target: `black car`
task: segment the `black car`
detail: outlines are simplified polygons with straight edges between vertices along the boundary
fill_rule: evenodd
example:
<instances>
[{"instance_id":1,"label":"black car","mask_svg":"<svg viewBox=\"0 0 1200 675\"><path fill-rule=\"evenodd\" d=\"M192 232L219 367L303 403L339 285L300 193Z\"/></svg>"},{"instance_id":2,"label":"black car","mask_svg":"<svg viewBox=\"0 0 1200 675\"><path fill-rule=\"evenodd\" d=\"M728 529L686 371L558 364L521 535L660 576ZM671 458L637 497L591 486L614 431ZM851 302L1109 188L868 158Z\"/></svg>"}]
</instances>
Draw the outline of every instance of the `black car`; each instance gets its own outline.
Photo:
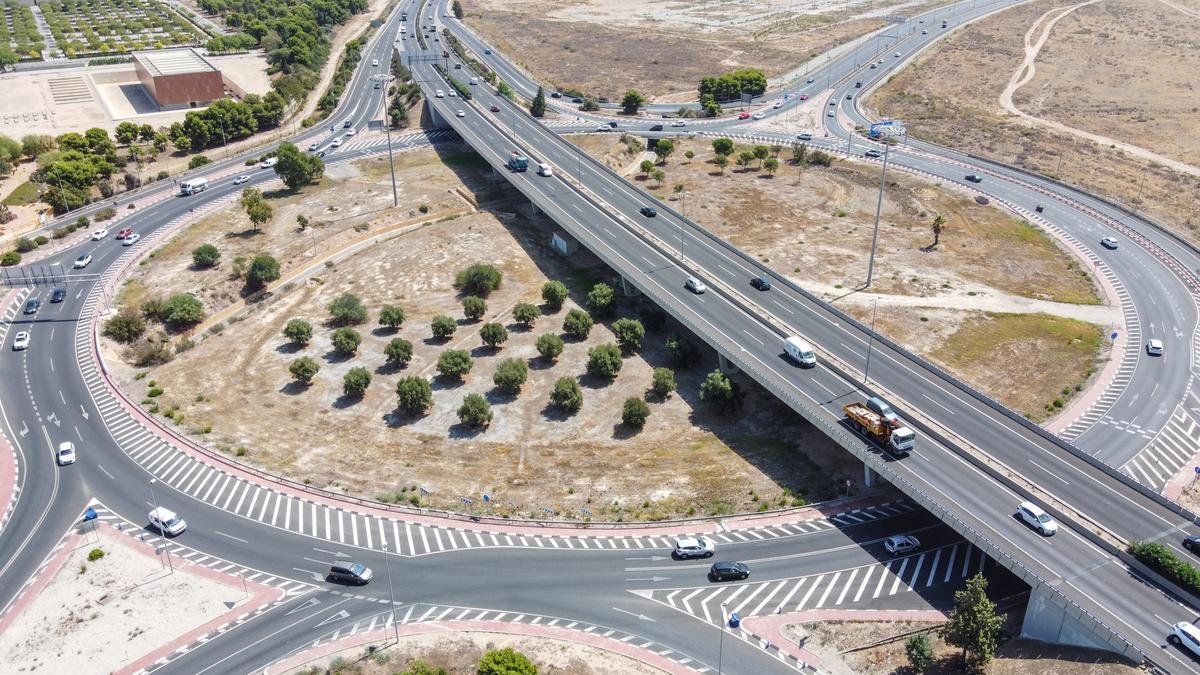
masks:
<instances>
[{"instance_id":1,"label":"black car","mask_svg":"<svg viewBox=\"0 0 1200 675\"><path fill-rule=\"evenodd\" d=\"M652 131L663 131L664 129L663 125L661 124L656 124L652 126L651 126L649 130Z\"/></svg>"},{"instance_id":2,"label":"black car","mask_svg":"<svg viewBox=\"0 0 1200 675\"><path fill-rule=\"evenodd\" d=\"M708 575L710 579L714 581L737 580L743 580L748 578L750 573L749 567L745 564L740 562L724 561L714 563L711 567Z\"/></svg>"},{"instance_id":3,"label":"black car","mask_svg":"<svg viewBox=\"0 0 1200 675\"><path fill-rule=\"evenodd\" d=\"M340 562L332 564L327 580L337 582L359 585L366 585L373 577L373 573L371 569L366 567L361 564L352 562Z\"/></svg>"},{"instance_id":4,"label":"black car","mask_svg":"<svg viewBox=\"0 0 1200 675\"><path fill-rule=\"evenodd\" d=\"M561 98L562 94L561 93L557 91L553 91L551 94L552 99L553 98Z\"/></svg>"},{"instance_id":5,"label":"black car","mask_svg":"<svg viewBox=\"0 0 1200 675\"><path fill-rule=\"evenodd\" d=\"M614 121L608 121L608 126L613 129L616 129L618 126L618 122Z\"/></svg>"},{"instance_id":6,"label":"black car","mask_svg":"<svg viewBox=\"0 0 1200 675\"><path fill-rule=\"evenodd\" d=\"M640 209L641 214L646 217L656 217L657 213L656 209L646 206Z\"/></svg>"},{"instance_id":7,"label":"black car","mask_svg":"<svg viewBox=\"0 0 1200 675\"><path fill-rule=\"evenodd\" d=\"M583 102L582 98L576 97L572 99L572 103L579 104Z\"/></svg>"},{"instance_id":8,"label":"black car","mask_svg":"<svg viewBox=\"0 0 1200 675\"><path fill-rule=\"evenodd\" d=\"M1182 543L1183 547L1191 551L1196 552L1200 547L1200 536L1192 535L1185 538Z\"/></svg>"},{"instance_id":9,"label":"black car","mask_svg":"<svg viewBox=\"0 0 1200 675\"><path fill-rule=\"evenodd\" d=\"M855 88L861 88L863 82L859 81L855 83Z\"/></svg>"},{"instance_id":10,"label":"black car","mask_svg":"<svg viewBox=\"0 0 1200 675\"><path fill-rule=\"evenodd\" d=\"M771 283L768 277L763 276L759 276L752 279L750 283L752 287L761 291L765 291L771 289Z\"/></svg>"},{"instance_id":11,"label":"black car","mask_svg":"<svg viewBox=\"0 0 1200 675\"><path fill-rule=\"evenodd\" d=\"M878 158L882 156L882 153L878 150L874 149L870 149L863 153L865 157Z\"/></svg>"},{"instance_id":12,"label":"black car","mask_svg":"<svg viewBox=\"0 0 1200 675\"><path fill-rule=\"evenodd\" d=\"M460 69L462 68L462 64L460 63L455 63L454 68L455 69Z\"/></svg>"},{"instance_id":13,"label":"black car","mask_svg":"<svg viewBox=\"0 0 1200 675\"><path fill-rule=\"evenodd\" d=\"M496 105L492 105L489 110L494 113L500 112L500 107Z\"/></svg>"},{"instance_id":14,"label":"black car","mask_svg":"<svg viewBox=\"0 0 1200 675\"><path fill-rule=\"evenodd\" d=\"M31 298L26 303L24 307L24 314L28 315L31 314L35 314L40 309L41 303L40 299L36 298Z\"/></svg>"},{"instance_id":15,"label":"black car","mask_svg":"<svg viewBox=\"0 0 1200 675\"><path fill-rule=\"evenodd\" d=\"M970 174L965 176L965 180L975 183L981 183L983 179L979 176L974 174Z\"/></svg>"},{"instance_id":16,"label":"black car","mask_svg":"<svg viewBox=\"0 0 1200 675\"><path fill-rule=\"evenodd\" d=\"M65 300L66 294L65 289L61 288L56 288L52 293L50 301L53 303L61 302Z\"/></svg>"}]
</instances>

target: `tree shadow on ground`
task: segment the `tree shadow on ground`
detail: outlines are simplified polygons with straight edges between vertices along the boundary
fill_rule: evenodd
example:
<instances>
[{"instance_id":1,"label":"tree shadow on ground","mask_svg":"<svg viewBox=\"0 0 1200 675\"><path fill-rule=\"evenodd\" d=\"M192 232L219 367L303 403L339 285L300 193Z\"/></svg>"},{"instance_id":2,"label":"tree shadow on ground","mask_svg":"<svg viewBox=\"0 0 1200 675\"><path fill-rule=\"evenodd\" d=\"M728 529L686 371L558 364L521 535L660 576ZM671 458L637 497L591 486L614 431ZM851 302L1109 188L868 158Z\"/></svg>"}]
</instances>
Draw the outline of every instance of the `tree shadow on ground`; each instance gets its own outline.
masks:
<instances>
[{"instance_id":1,"label":"tree shadow on ground","mask_svg":"<svg viewBox=\"0 0 1200 675\"><path fill-rule=\"evenodd\" d=\"M280 392L286 395L295 396L307 392L311 386L292 380L279 389Z\"/></svg>"},{"instance_id":2,"label":"tree shadow on ground","mask_svg":"<svg viewBox=\"0 0 1200 675\"><path fill-rule=\"evenodd\" d=\"M461 422L453 425L449 428L448 437L456 439L468 439L477 437L482 434L487 430L489 425L479 426L469 425Z\"/></svg>"}]
</instances>

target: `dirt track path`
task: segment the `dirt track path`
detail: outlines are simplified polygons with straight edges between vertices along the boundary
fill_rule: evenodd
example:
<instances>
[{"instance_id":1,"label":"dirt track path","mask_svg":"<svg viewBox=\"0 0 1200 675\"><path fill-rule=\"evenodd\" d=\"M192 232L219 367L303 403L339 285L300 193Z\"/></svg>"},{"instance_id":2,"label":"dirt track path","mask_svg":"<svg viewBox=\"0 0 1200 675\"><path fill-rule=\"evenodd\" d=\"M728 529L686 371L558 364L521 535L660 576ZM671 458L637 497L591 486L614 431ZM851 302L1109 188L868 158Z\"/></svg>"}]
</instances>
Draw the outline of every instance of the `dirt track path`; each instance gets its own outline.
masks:
<instances>
[{"instance_id":1,"label":"dirt track path","mask_svg":"<svg viewBox=\"0 0 1200 675\"><path fill-rule=\"evenodd\" d=\"M1006 111L1017 116L1030 125L1042 127L1077 136L1099 144L1115 146L1132 155L1167 166L1177 171L1200 177L1200 167L1160 155L1144 148L1066 125L1061 123L1032 116L1019 109L1013 102L1015 92L1033 79L1036 73L1036 58L1047 41L1053 28L1059 21L1078 9L1096 3L1101 0L1088 0L1080 3L1048 10L1037 19L1026 33L1024 40L1024 58L999 97L999 104ZM1174 4L1168 0L1159 1L1183 13L1195 16L1193 12ZM1040 34L1034 42L1034 36L1040 29Z\"/></svg>"}]
</instances>

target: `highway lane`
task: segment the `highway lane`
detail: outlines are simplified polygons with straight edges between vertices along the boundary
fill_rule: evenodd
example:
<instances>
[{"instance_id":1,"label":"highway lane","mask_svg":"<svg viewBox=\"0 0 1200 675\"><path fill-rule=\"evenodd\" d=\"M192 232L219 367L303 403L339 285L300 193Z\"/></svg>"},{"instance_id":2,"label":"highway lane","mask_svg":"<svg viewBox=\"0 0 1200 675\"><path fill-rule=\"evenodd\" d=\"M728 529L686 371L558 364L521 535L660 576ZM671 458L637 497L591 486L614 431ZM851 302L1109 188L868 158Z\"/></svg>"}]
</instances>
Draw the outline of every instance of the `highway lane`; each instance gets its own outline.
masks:
<instances>
[{"instance_id":1,"label":"highway lane","mask_svg":"<svg viewBox=\"0 0 1200 675\"><path fill-rule=\"evenodd\" d=\"M645 199L630 204L627 185L581 159L575 171L559 162L559 179L542 179L522 174L514 180L525 193L543 193L537 204L603 258L608 255L638 287L679 313L716 328L705 336L731 355L751 350L760 382L780 374L779 335L730 303L714 293L694 299L681 289L684 275L673 260L624 231ZM1101 599L1091 609L1118 625L1149 653L1156 653L1161 627L1157 621L1138 618L1136 627L1112 612L1113 604L1103 601L1127 572L1082 537L1063 536L1044 547L1063 550L1046 563L1026 553L1016 541L1031 534L1007 515L1021 498L983 476L981 481L962 481L962 474L976 471L957 455L929 440L922 443L919 459L895 463L902 476L961 509L963 518L979 517L978 527L1016 551L1022 562L1048 580L1075 569L1079 560L1094 560L1092 571L1073 581L1084 597ZM965 427L958 430L1025 472L1032 472L1025 461L1056 462L1054 479L1066 483L1077 506L1121 534L1135 538L1180 526L1180 518L1156 505L1148 509L1137 502L1145 501L1128 486L1113 481L1000 414L959 397L952 382L929 380L922 366L897 350L883 349L876 381L912 383L914 374L931 385L924 395L935 395L954 405L963 405ZM500 165L512 142L498 134L483 106L499 101L484 90L465 118L456 118L450 104L435 98L434 103L464 137L489 160ZM840 419L840 398L858 388L819 368L802 383L794 373L782 373L789 386L824 407L829 418ZM862 340L861 330L843 323L816 302L781 290L775 298L788 298L805 307L810 319L780 320L785 324L802 325L819 346L837 345L839 339L824 339L814 330L821 328L844 341L848 333ZM532 122L527 131L517 123L532 160L555 159L554 153L579 153ZM558 181L577 172L594 194L607 189L615 194L601 198L624 217L618 222L586 200L570 195ZM691 261L714 277L723 265L731 271L750 262L728 254L719 259ZM1106 520L1092 505L1109 503L1115 495L1128 502L1133 512ZM663 229L678 227L663 216L639 224L664 238ZM1178 616L1180 608L1167 601L1160 610ZM815 384L829 393L831 398L817 402ZM1064 487L1054 484L1048 492L1064 492ZM1138 592L1126 583L1123 592ZM692 306L704 305L698 316ZM604 242L588 241L588 234ZM939 475L948 466L956 470Z\"/></svg>"}]
</instances>

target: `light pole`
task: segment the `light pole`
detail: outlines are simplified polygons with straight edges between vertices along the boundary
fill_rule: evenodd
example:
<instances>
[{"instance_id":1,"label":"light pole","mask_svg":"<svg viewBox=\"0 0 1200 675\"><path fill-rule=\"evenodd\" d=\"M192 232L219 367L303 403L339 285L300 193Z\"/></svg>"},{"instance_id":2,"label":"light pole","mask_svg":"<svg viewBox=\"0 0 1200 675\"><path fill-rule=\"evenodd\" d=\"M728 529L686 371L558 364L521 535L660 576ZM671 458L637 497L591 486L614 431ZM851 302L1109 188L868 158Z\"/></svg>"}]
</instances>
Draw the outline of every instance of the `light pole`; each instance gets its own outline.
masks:
<instances>
[{"instance_id":1,"label":"light pole","mask_svg":"<svg viewBox=\"0 0 1200 675\"><path fill-rule=\"evenodd\" d=\"M398 206L398 199L395 175L391 140L390 135L390 121L387 106L387 94L385 89L383 97L383 121L387 138L388 157L393 196L393 207Z\"/></svg>"},{"instance_id":2,"label":"light pole","mask_svg":"<svg viewBox=\"0 0 1200 675\"><path fill-rule=\"evenodd\" d=\"M873 342L873 337L875 333L875 325L878 296L873 299L873 306L871 328L868 341L868 350L864 372L864 385L868 380L869 366Z\"/></svg>"},{"instance_id":3,"label":"light pole","mask_svg":"<svg viewBox=\"0 0 1200 675\"><path fill-rule=\"evenodd\" d=\"M389 592L391 600L391 617L395 632L397 645L399 642L398 622L396 622L395 607L396 606L394 593L394 589L392 581L392 575L390 569L390 563L389 548L386 542L383 546L385 558L385 564L387 571L389 586Z\"/></svg>"},{"instance_id":4,"label":"light pole","mask_svg":"<svg viewBox=\"0 0 1200 675\"><path fill-rule=\"evenodd\" d=\"M722 614L721 635L719 645L718 675L722 675L723 661L723 645L724 635L727 629L728 621L728 617L726 611L727 603L722 601L721 606Z\"/></svg>"},{"instance_id":5,"label":"light pole","mask_svg":"<svg viewBox=\"0 0 1200 675\"><path fill-rule=\"evenodd\" d=\"M158 506L154 490L154 486L157 482L157 478L152 478L149 482L150 491L155 510L156 515L159 519L159 530L165 540L166 532L162 529L163 525L161 519L161 513ZM171 560L169 551L166 551L164 545L164 549L172 575L173 573L173 563Z\"/></svg>"},{"instance_id":6,"label":"light pole","mask_svg":"<svg viewBox=\"0 0 1200 675\"><path fill-rule=\"evenodd\" d=\"M873 270L876 253L879 230L879 225L886 174L890 145L888 141L892 133L888 133L885 137L885 148L881 173L879 192L877 202L867 277L864 288L870 288L873 280ZM889 132L898 132L904 127L893 124L879 127Z\"/></svg>"}]
</instances>

